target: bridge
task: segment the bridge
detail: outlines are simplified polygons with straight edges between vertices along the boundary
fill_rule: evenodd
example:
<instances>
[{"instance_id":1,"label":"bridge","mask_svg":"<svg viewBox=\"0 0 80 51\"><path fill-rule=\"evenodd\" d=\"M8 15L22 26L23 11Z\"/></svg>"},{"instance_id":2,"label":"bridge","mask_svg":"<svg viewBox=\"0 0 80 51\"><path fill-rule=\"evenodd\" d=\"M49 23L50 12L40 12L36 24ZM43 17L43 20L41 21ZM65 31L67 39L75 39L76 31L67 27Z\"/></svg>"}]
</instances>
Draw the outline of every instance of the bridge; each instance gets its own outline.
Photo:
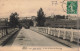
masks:
<instances>
[{"instance_id":1,"label":"bridge","mask_svg":"<svg viewBox=\"0 0 80 51\"><path fill-rule=\"evenodd\" d=\"M62 47L68 47L63 45L62 45L44 36L39 34L38 33L33 31L29 29L22 28L21 30L15 39L12 45L13 46L17 46L15 45L20 46L49 46Z\"/></svg>"},{"instance_id":2,"label":"bridge","mask_svg":"<svg viewBox=\"0 0 80 51\"><path fill-rule=\"evenodd\" d=\"M44 47L44 46L50 46L50 47L65 47L65 48L69 48L70 47L70 48L78 47L78 45L77 45L78 42L80 44L80 42L78 41L80 34L78 34L80 31L76 31L76 30L70 29L70 30L69 29L62 29L62 28L50 28L50 27L30 27L30 29L26 29L23 26L22 29L19 30L18 28L15 28L15 29L10 29L10 31L9 32L12 32L8 34L8 36L6 36L7 38L5 38L5 36L2 38L0 40L2 40L0 41L0 44L1 46L22 46L23 47L23 46L43 46ZM1 44L1 41L2 41L2 44ZM17 33L15 33L17 31ZM4 39L4 41L2 41ZM15 31L15 30L17 30ZM9 30L9 29L8 29ZM73 30L73 31L72 31ZM5 34L5 33L4 33ZM75 35L75 36L74 36ZM9 38L10 37L10 38ZM5 39L4 39L5 38ZM6 39L7 39L7 40ZM6 41L7 41L7 42ZM6 42L6 43L5 43Z\"/></svg>"},{"instance_id":3,"label":"bridge","mask_svg":"<svg viewBox=\"0 0 80 51\"><path fill-rule=\"evenodd\" d=\"M22 25L24 22L24 25L26 25L21 28L23 29L15 28L8 27L6 23L4 25L6 26L0 27L0 46L45 46L60 47L66 47L66 48L70 47L71 48L78 47L80 43L80 37L79 39L80 35L79 32L80 34L80 30L78 29L73 29L59 28L45 27L35 27L37 26L33 27L30 27L30 29L27 29L23 27L27 26L25 23L26 22L21 21ZM25 17L26 20L30 20L28 19ZM6 18L5 21L7 20Z\"/></svg>"}]
</instances>

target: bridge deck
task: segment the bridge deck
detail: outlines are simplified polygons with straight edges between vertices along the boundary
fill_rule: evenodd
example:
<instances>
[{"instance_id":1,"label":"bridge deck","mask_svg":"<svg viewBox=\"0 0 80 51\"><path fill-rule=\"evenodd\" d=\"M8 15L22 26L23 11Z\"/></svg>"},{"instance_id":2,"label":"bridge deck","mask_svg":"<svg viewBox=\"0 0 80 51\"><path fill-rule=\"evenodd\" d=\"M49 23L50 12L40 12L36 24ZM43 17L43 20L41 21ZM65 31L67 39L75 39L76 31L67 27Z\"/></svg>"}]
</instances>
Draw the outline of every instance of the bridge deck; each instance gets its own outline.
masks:
<instances>
[{"instance_id":1,"label":"bridge deck","mask_svg":"<svg viewBox=\"0 0 80 51\"><path fill-rule=\"evenodd\" d=\"M19 45L22 46L48 46L61 47L67 47L63 45L56 42L55 41L48 38L42 35L30 30L31 29L27 29L23 28L21 30L14 41L12 45L13 46Z\"/></svg>"}]
</instances>

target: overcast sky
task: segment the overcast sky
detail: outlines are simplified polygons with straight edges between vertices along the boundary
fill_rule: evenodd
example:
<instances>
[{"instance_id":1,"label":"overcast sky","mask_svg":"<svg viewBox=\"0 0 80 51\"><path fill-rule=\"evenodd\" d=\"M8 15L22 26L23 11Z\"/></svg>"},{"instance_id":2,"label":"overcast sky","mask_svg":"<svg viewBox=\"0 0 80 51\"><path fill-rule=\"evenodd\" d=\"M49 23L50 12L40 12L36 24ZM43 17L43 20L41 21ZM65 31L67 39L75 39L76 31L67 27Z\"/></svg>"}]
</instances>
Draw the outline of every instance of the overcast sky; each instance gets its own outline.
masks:
<instances>
[{"instance_id":1,"label":"overcast sky","mask_svg":"<svg viewBox=\"0 0 80 51\"><path fill-rule=\"evenodd\" d=\"M46 15L46 16L50 16L52 14L60 14L62 15L67 14L63 11L62 4L61 2L64 0L58 0L57 3L59 3L55 5L54 3L52 7L52 2L50 1L57 1L55 0L0 0L0 17L9 17L9 15L13 12L17 12L18 13L20 17L31 16L36 16L37 14L37 10L38 12L39 8L43 8L43 10Z\"/></svg>"}]
</instances>

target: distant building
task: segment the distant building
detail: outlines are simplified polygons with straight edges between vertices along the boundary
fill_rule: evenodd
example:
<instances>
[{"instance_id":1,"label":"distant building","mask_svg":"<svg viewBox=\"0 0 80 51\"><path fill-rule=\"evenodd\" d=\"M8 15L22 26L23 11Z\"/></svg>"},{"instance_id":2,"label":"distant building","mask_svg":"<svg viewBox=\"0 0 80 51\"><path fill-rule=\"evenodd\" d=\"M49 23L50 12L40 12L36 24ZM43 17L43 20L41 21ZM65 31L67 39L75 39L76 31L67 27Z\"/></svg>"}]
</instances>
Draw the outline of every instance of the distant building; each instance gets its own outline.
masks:
<instances>
[{"instance_id":1,"label":"distant building","mask_svg":"<svg viewBox=\"0 0 80 51\"><path fill-rule=\"evenodd\" d=\"M7 26L8 22L8 18L0 18L0 27L2 27Z\"/></svg>"},{"instance_id":2,"label":"distant building","mask_svg":"<svg viewBox=\"0 0 80 51\"><path fill-rule=\"evenodd\" d=\"M36 16L32 16L33 26L35 27L37 24L36 20Z\"/></svg>"},{"instance_id":3,"label":"distant building","mask_svg":"<svg viewBox=\"0 0 80 51\"><path fill-rule=\"evenodd\" d=\"M51 18L46 18L45 26L51 27L55 27L59 28L57 27L62 28L77 28L77 20L64 19L61 19L55 20ZM80 26L79 25L79 27L80 27Z\"/></svg>"},{"instance_id":4,"label":"distant building","mask_svg":"<svg viewBox=\"0 0 80 51\"><path fill-rule=\"evenodd\" d=\"M77 20L78 17L76 16L72 16L68 15L68 19L73 20Z\"/></svg>"}]
</instances>

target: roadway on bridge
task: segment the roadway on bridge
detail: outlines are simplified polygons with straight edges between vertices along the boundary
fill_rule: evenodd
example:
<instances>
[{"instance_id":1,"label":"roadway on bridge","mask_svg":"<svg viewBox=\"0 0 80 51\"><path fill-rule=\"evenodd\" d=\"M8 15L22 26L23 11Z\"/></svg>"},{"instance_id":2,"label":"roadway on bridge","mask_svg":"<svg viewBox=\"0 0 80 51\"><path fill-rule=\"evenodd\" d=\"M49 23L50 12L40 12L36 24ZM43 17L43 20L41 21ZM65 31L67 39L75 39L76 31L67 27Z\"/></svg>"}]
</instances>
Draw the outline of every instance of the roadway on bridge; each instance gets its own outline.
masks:
<instances>
[{"instance_id":1,"label":"roadway on bridge","mask_svg":"<svg viewBox=\"0 0 80 51\"><path fill-rule=\"evenodd\" d=\"M22 28L20 32L19 32L12 45L13 46L48 46L61 47L67 47L57 42L46 37L33 31L29 29Z\"/></svg>"}]
</instances>

